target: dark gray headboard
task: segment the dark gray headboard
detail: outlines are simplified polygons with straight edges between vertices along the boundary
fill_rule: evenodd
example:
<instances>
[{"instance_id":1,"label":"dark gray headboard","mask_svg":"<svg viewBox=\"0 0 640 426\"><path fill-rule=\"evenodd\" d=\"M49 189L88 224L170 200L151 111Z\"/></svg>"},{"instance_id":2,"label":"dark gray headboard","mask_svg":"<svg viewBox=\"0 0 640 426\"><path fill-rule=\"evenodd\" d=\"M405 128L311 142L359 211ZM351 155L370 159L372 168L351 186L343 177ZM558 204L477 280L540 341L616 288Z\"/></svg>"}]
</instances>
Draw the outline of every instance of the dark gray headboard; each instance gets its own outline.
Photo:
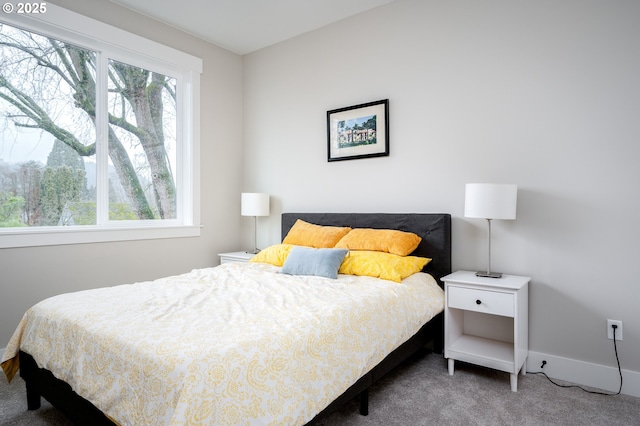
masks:
<instances>
[{"instance_id":1,"label":"dark gray headboard","mask_svg":"<svg viewBox=\"0 0 640 426\"><path fill-rule=\"evenodd\" d=\"M328 226L348 226L354 228L394 229L414 233L422 237L422 241L412 255L431 258L433 260L423 269L438 280L439 285L443 286L441 278L451 272L451 214L393 213L282 213L282 240L298 218L310 223Z\"/></svg>"}]
</instances>

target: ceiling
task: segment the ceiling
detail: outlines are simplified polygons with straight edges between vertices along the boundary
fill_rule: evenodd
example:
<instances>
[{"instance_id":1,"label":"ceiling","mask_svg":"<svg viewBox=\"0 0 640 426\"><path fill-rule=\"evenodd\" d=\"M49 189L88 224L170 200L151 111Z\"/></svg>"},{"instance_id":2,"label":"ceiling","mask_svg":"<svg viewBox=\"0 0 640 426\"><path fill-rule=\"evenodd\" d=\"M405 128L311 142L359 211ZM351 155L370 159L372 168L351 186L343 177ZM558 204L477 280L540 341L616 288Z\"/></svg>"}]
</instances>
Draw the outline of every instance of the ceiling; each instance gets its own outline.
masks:
<instances>
[{"instance_id":1,"label":"ceiling","mask_svg":"<svg viewBox=\"0 0 640 426\"><path fill-rule=\"evenodd\" d=\"M110 0L116 3L165 23L238 54L242 55L296 36L393 1L395 0L180 0Z\"/></svg>"}]
</instances>

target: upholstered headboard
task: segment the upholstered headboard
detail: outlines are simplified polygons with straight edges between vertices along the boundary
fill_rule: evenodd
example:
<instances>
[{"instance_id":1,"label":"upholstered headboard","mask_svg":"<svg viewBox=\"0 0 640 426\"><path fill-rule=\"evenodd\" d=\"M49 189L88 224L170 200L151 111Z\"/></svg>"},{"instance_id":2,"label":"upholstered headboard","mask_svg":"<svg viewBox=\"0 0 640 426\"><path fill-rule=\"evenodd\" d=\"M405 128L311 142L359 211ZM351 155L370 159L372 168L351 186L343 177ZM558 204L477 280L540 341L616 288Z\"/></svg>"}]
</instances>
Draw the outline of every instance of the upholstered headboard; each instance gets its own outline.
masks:
<instances>
[{"instance_id":1,"label":"upholstered headboard","mask_svg":"<svg viewBox=\"0 0 640 426\"><path fill-rule=\"evenodd\" d=\"M421 242L412 255L432 258L431 262L425 266L424 271L429 273L437 279L439 284L443 286L441 278L451 272L451 214L392 213L283 213L281 233L284 238L298 218L317 225L334 226L348 226L354 228L394 229L414 233L423 238Z\"/></svg>"}]
</instances>

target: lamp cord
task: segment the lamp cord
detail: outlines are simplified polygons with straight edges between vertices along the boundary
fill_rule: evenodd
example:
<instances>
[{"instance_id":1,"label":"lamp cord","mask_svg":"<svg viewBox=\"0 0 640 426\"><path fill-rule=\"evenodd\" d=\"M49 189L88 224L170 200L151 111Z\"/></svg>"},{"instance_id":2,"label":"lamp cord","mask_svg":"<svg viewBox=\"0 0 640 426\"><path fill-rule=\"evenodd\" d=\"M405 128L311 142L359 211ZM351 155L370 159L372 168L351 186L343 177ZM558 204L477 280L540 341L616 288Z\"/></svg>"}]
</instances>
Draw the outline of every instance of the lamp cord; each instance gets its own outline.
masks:
<instances>
[{"instance_id":1,"label":"lamp cord","mask_svg":"<svg viewBox=\"0 0 640 426\"><path fill-rule=\"evenodd\" d=\"M578 388L588 393L606 396L615 396L620 394L622 389L623 383L623 379L620 362L619 360L616 341L616 330L614 327L613 332L613 338L614 348L620 380L620 385L619 390L615 393L611 393L596 391L591 391L586 389L581 386L577 385L563 385L553 381L546 373L542 372L526 372L532 374L537 374L545 376L551 383L559 387L566 388ZM547 361L543 361L541 368L543 368Z\"/></svg>"}]
</instances>

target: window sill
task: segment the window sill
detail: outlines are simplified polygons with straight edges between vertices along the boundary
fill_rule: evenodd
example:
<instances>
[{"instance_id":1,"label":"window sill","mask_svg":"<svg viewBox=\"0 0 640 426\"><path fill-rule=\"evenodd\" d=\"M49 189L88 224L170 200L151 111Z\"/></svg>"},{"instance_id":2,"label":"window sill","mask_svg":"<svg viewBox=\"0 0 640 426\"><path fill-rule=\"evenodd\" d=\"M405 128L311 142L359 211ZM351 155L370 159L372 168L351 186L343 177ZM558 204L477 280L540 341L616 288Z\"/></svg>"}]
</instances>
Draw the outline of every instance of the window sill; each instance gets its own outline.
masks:
<instances>
[{"instance_id":1,"label":"window sill","mask_svg":"<svg viewBox=\"0 0 640 426\"><path fill-rule=\"evenodd\" d=\"M42 246L92 243L173 238L196 237L200 236L200 226L186 226L140 227L99 228L85 227L74 229L65 228L40 230L30 229L26 232L23 228L18 232L6 231L0 232L0 249L5 248L33 247Z\"/></svg>"}]
</instances>

